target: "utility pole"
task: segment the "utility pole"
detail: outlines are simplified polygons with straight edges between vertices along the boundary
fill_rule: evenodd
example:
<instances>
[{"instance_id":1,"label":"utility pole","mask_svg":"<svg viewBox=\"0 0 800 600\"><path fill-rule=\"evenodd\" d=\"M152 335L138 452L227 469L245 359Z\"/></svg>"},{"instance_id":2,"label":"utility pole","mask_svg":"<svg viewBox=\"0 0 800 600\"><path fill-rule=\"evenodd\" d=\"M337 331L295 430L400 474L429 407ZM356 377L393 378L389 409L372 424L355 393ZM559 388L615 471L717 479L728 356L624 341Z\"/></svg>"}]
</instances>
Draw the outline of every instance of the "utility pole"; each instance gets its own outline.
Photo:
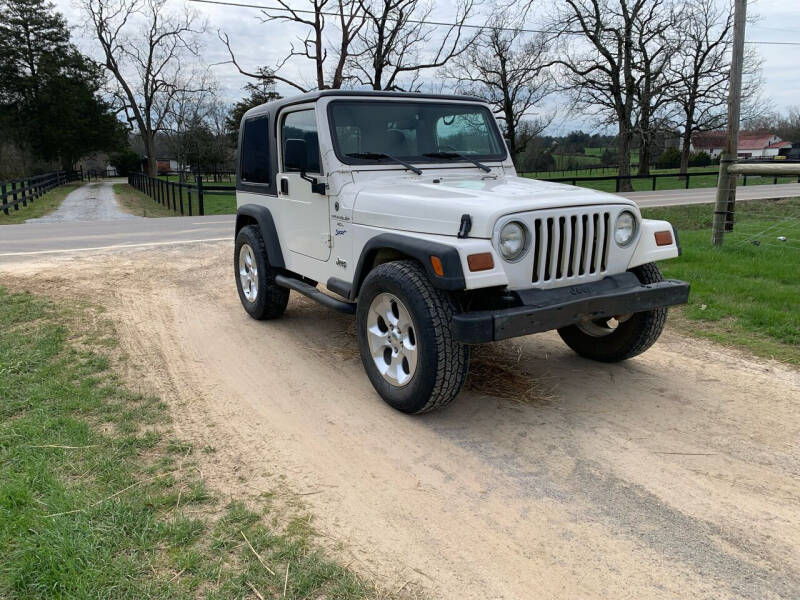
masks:
<instances>
[{"instance_id":1,"label":"utility pole","mask_svg":"<svg viewBox=\"0 0 800 600\"><path fill-rule=\"evenodd\" d=\"M721 156L715 208L713 218L712 243L716 246L721 246L723 242L724 232L732 229L735 207L736 186L737 180L736 175L731 176L728 169L737 160L740 119L741 96L747 0L735 0L734 13L733 45L732 52L729 89L727 135L726 144Z\"/></svg>"}]
</instances>

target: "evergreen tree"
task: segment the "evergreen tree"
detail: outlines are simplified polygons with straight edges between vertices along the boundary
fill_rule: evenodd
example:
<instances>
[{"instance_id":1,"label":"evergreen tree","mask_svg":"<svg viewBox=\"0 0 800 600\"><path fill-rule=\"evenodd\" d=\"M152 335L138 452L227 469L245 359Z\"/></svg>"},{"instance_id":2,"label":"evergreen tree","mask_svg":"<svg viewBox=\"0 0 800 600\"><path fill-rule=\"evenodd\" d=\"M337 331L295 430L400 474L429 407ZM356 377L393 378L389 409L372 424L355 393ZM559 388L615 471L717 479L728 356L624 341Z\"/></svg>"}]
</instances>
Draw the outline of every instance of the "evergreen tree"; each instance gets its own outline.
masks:
<instances>
[{"instance_id":1,"label":"evergreen tree","mask_svg":"<svg viewBox=\"0 0 800 600\"><path fill-rule=\"evenodd\" d=\"M44 0L0 0L0 124L6 136L19 146L27 147L41 161L59 161L63 168L70 168L81 156L95 151L120 149L124 144L124 129L108 103L100 95L103 79L101 68L79 52L71 42L69 32L63 16L56 12L53 4Z\"/></svg>"},{"instance_id":2,"label":"evergreen tree","mask_svg":"<svg viewBox=\"0 0 800 600\"><path fill-rule=\"evenodd\" d=\"M281 95L275 91L275 81L270 71L265 69L260 70L261 78L255 83L247 83L243 88L249 94L233 106L226 120L226 125L234 139L238 138L239 129L241 121L245 113L250 109L270 101L280 99Z\"/></svg>"}]
</instances>

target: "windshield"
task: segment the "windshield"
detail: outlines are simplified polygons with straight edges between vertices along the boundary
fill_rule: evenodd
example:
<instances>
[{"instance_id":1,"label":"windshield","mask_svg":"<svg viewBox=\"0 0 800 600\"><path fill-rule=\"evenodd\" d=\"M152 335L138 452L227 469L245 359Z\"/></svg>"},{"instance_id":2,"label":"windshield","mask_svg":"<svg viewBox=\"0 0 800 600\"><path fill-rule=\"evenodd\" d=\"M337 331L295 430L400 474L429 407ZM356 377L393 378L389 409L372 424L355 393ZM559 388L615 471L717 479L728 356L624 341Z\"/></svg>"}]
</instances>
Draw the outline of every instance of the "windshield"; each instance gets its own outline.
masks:
<instances>
[{"instance_id":1,"label":"windshield","mask_svg":"<svg viewBox=\"0 0 800 600\"><path fill-rule=\"evenodd\" d=\"M507 154L492 114L484 106L448 103L352 100L331 102L329 109L329 115L334 146L339 159L348 164L364 164L401 159L408 162L437 163L451 162L460 155L481 160L504 160Z\"/></svg>"}]
</instances>

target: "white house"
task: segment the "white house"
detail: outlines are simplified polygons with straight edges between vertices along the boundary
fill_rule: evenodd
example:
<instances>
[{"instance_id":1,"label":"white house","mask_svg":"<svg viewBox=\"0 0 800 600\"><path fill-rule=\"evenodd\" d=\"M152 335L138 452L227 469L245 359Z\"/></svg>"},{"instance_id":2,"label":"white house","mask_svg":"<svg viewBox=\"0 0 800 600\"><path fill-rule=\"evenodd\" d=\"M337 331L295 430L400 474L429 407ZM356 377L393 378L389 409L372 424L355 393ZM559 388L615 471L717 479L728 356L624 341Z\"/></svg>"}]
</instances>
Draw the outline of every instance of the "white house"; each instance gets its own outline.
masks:
<instances>
[{"instance_id":1,"label":"white house","mask_svg":"<svg viewBox=\"0 0 800 600\"><path fill-rule=\"evenodd\" d=\"M792 146L791 142L783 141L779 136L769 133L740 132L738 140L738 158L768 158L777 156L781 148L788 148ZM725 145L726 133L721 131L697 133L692 140L691 148L693 152L703 151L707 153L713 158L719 157Z\"/></svg>"}]
</instances>

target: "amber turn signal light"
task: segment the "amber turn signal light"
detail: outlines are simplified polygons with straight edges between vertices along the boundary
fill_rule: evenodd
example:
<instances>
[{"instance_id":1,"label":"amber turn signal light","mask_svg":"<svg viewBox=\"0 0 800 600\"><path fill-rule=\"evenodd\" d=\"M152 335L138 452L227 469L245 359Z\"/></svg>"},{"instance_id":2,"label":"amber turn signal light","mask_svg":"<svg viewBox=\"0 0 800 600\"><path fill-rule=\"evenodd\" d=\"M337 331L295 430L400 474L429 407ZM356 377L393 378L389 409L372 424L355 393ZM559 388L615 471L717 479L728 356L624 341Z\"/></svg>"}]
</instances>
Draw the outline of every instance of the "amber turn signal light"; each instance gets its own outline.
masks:
<instances>
[{"instance_id":1,"label":"amber turn signal light","mask_svg":"<svg viewBox=\"0 0 800 600\"><path fill-rule=\"evenodd\" d=\"M430 256L430 260L433 270L436 275L440 277L444 276L444 272L443 265L441 259L437 256Z\"/></svg>"},{"instance_id":2,"label":"amber turn signal light","mask_svg":"<svg viewBox=\"0 0 800 600\"><path fill-rule=\"evenodd\" d=\"M473 272L493 269L494 265L492 255L490 252L468 255L467 259L469 270Z\"/></svg>"},{"instance_id":3,"label":"amber turn signal light","mask_svg":"<svg viewBox=\"0 0 800 600\"><path fill-rule=\"evenodd\" d=\"M657 247L658 246L663 246L672 245L673 241L672 231L666 230L668 231L659 231L654 234Z\"/></svg>"}]
</instances>

